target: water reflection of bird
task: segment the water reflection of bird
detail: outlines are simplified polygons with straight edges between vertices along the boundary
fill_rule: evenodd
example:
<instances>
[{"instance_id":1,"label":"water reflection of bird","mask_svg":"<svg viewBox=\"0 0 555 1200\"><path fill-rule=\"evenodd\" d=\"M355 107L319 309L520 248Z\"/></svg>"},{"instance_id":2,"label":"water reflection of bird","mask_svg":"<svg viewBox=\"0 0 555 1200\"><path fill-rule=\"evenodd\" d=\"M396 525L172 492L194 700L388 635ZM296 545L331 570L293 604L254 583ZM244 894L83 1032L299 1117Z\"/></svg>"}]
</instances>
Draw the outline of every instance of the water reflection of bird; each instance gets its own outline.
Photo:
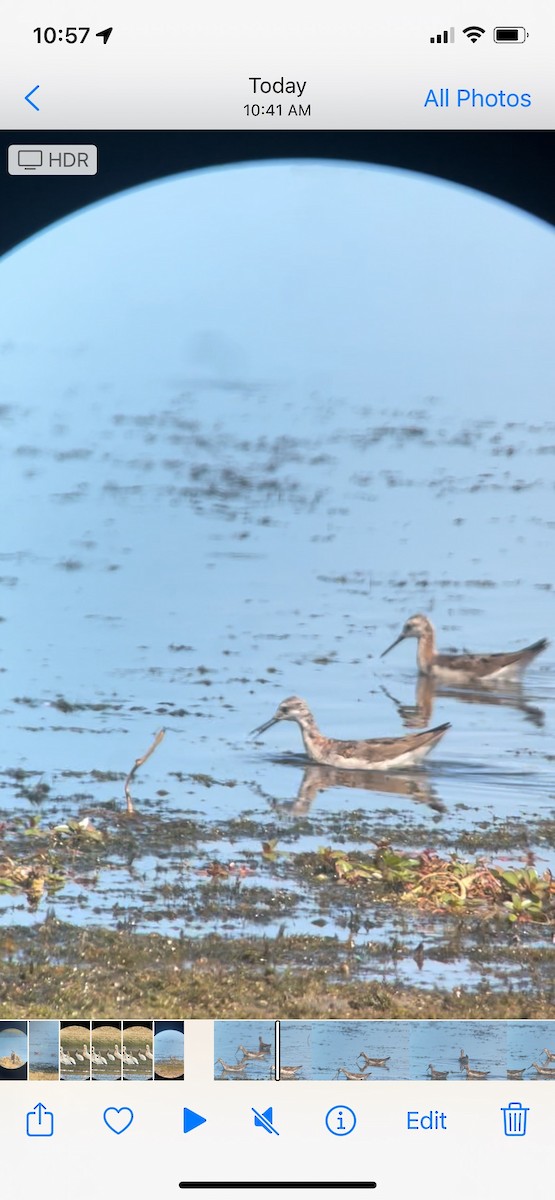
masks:
<instances>
[{"instance_id":1,"label":"water reflection of bird","mask_svg":"<svg viewBox=\"0 0 555 1200\"><path fill-rule=\"evenodd\" d=\"M296 798L292 803L283 804L272 801L272 805L288 816L302 816L309 812L311 806L317 796L329 789L345 788L407 797L416 803L427 805L439 815L445 813L445 807L424 773L404 771L398 772L348 770L312 764L305 767Z\"/></svg>"},{"instance_id":2,"label":"water reflection of bird","mask_svg":"<svg viewBox=\"0 0 555 1200\"><path fill-rule=\"evenodd\" d=\"M425 956L424 947L424 943L421 941L417 946L413 954L413 958L419 970L422 970L424 964Z\"/></svg>"},{"instance_id":3,"label":"water reflection of bird","mask_svg":"<svg viewBox=\"0 0 555 1200\"><path fill-rule=\"evenodd\" d=\"M444 1080L448 1078L449 1071L444 1071L435 1069L431 1063L428 1066L426 1074L429 1074L432 1079L440 1080Z\"/></svg>"},{"instance_id":4,"label":"water reflection of bird","mask_svg":"<svg viewBox=\"0 0 555 1200\"><path fill-rule=\"evenodd\" d=\"M547 1077L551 1078L555 1078L555 1068L551 1068L544 1065L543 1066L533 1061L531 1065L536 1071L538 1075Z\"/></svg>"},{"instance_id":5,"label":"water reflection of bird","mask_svg":"<svg viewBox=\"0 0 555 1200\"><path fill-rule=\"evenodd\" d=\"M382 653L381 657L387 654L403 640L414 637L418 639L417 660L419 673L436 679L441 682L455 686L464 685L477 680L481 682L517 679L538 654L547 647L548 642L545 638L517 651L497 653L485 653L441 654L437 652L434 626L424 614L416 614L406 621L398 638Z\"/></svg>"},{"instance_id":6,"label":"water reflection of bird","mask_svg":"<svg viewBox=\"0 0 555 1200\"><path fill-rule=\"evenodd\" d=\"M387 1068L387 1064L390 1060L390 1056L382 1058L377 1058L369 1057L365 1052L361 1051L358 1056L358 1059L363 1058L367 1067Z\"/></svg>"},{"instance_id":7,"label":"water reflection of bird","mask_svg":"<svg viewBox=\"0 0 555 1200\"><path fill-rule=\"evenodd\" d=\"M356 740L351 741L328 738L321 733L306 702L295 696L282 701L272 718L264 724L251 732L250 736L259 735L281 720L291 720L296 722L300 728L306 752L312 761L339 769L378 770L399 769L420 762L436 745L450 726L446 723L434 729L395 738Z\"/></svg>"},{"instance_id":8,"label":"water reflection of bird","mask_svg":"<svg viewBox=\"0 0 555 1200\"><path fill-rule=\"evenodd\" d=\"M384 685L380 684L381 690L395 706L404 726L408 728L426 728L433 716L435 698L452 699L458 702L470 705L485 705L509 708L521 712L525 718L538 728L542 728L545 723L545 711L538 706L534 705L527 700L520 681L500 681L495 691L494 682L484 684L477 679L465 685L460 684L451 687L441 686L430 676L418 675L416 683L415 700L414 704L404 703L391 694Z\"/></svg>"},{"instance_id":9,"label":"water reflection of bird","mask_svg":"<svg viewBox=\"0 0 555 1200\"><path fill-rule=\"evenodd\" d=\"M348 1070L344 1067L338 1067L334 1079L338 1079L341 1072L344 1075L346 1079L362 1081L371 1078L370 1072L367 1070L360 1072L353 1072Z\"/></svg>"},{"instance_id":10,"label":"water reflection of bird","mask_svg":"<svg viewBox=\"0 0 555 1200\"><path fill-rule=\"evenodd\" d=\"M267 1051L265 1050L250 1050L246 1048L241 1044L240 1044L237 1049L242 1052L244 1058L252 1060L263 1059L266 1057Z\"/></svg>"},{"instance_id":11,"label":"water reflection of bird","mask_svg":"<svg viewBox=\"0 0 555 1200\"><path fill-rule=\"evenodd\" d=\"M216 1062L221 1064L222 1068L222 1073L233 1074L239 1074L244 1071L247 1065L247 1059L243 1059L242 1062L234 1064L227 1064L222 1058L218 1058Z\"/></svg>"}]
</instances>

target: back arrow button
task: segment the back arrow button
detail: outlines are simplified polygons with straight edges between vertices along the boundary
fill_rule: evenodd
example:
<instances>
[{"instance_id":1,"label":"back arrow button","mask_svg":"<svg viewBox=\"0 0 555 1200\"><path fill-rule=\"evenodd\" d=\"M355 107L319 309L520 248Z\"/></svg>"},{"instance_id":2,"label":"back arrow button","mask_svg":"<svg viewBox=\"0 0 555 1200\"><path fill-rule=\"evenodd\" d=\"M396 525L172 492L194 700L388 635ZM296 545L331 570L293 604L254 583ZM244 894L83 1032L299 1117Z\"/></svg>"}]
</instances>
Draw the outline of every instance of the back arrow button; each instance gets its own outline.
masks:
<instances>
[{"instance_id":1,"label":"back arrow button","mask_svg":"<svg viewBox=\"0 0 555 1200\"><path fill-rule=\"evenodd\" d=\"M29 103L31 107L37 111L40 111L39 107L34 102L31 98L37 90L39 90L40 85L36 85L33 89L30 90L25 97L25 101Z\"/></svg>"}]
</instances>

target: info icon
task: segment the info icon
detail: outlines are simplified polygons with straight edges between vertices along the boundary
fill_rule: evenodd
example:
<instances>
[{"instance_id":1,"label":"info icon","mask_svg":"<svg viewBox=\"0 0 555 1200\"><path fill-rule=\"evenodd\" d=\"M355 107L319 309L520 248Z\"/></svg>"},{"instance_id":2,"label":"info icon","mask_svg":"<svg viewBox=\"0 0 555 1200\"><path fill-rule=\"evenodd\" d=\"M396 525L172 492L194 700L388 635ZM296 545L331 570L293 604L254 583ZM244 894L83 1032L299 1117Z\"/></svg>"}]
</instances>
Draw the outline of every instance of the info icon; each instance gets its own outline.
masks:
<instances>
[{"instance_id":1,"label":"info icon","mask_svg":"<svg viewBox=\"0 0 555 1200\"><path fill-rule=\"evenodd\" d=\"M356 1114L351 1108L345 1105L337 1105L328 1110L326 1115L325 1122L328 1131L335 1136L346 1136L352 1133L356 1125Z\"/></svg>"}]
</instances>

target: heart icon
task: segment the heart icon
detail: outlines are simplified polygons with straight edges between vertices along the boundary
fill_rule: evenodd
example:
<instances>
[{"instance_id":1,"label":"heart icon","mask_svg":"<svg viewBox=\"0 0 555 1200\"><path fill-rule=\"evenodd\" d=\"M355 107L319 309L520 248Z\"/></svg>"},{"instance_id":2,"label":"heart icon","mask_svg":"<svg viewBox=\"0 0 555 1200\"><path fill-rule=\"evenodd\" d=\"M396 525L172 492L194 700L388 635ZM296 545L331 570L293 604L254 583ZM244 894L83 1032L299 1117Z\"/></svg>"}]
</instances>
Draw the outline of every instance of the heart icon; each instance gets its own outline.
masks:
<instances>
[{"instance_id":1,"label":"heart icon","mask_svg":"<svg viewBox=\"0 0 555 1200\"><path fill-rule=\"evenodd\" d=\"M123 1133L132 1123L134 1116L133 1111L128 1107L114 1108L116 1107L109 1107L104 1111L103 1116L105 1122L109 1129L117 1134Z\"/></svg>"}]
</instances>

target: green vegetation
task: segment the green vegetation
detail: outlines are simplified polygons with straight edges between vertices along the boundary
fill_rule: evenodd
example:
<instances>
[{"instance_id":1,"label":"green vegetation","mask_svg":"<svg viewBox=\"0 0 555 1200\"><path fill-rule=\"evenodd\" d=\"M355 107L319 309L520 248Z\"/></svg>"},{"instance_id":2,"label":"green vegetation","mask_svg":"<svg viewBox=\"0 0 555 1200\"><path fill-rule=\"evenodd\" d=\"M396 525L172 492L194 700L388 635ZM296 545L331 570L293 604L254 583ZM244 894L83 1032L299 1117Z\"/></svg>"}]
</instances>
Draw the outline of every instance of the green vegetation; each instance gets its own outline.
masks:
<instances>
[{"instance_id":1,"label":"green vegetation","mask_svg":"<svg viewBox=\"0 0 555 1200\"><path fill-rule=\"evenodd\" d=\"M365 858L339 850L323 849L315 856L302 856L314 862L317 878L326 878L331 871L342 884L355 887L366 886L393 901L429 909L435 912L466 912L488 917L497 912L505 913L510 922L539 922L551 925L555 920L555 883L549 869L541 875L532 867L506 870L487 863L483 858L470 863L453 854L446 860L428 849L415 856L395 851L388 845L381 845L372 856Z\"/></svg>"}]
</instances>

